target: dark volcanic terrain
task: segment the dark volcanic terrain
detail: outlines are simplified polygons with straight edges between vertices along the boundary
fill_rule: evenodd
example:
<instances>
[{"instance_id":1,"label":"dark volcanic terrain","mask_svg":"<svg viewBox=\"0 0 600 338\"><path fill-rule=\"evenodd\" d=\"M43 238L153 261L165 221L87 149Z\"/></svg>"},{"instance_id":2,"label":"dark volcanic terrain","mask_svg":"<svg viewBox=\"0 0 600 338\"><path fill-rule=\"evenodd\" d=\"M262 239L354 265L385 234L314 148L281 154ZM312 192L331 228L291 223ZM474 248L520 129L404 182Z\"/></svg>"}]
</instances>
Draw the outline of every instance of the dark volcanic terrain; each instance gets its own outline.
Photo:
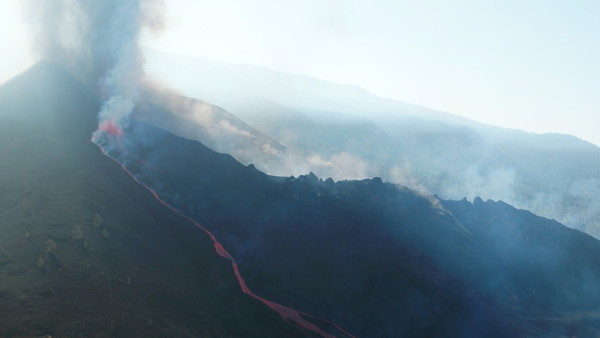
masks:
<instances>
[{"instance_id":1,"label":"dark volcanic terrain","mask_svg":"<svg viewBox=\"0 0 600 338\"><path fill-rule=\"evenodd\" d=\"M97 103L92 94L51 62L43 62L0 87L0 337L28 337L46 335L57 337L305 337L302 332L257 301L242 293L228 261L217 255L209 238L182 217L163 206L144 188L136 183L112 160L104 156L89 139L96 126Z\"/></svg>"},{"instance_id":2,"label":"dark volcanic terrain","mask_svg":"<svg viewBox=\"0 0 600 338\"><path fill-rule=\"evenodd\" d=\"M296 177L270 177L250 165L244 166L229 155L217 153L203 145L132 119L119 135L103 134L96 140L103 149L160 198L211 231L236 260L248 286L256 295L339 324L356 337L591 337L600 335L600 242L589 235L498 201L446 201L376 179L354 181L323 180L312 174ZM0 314L0 332L9 337L50 334L54 336L294 337L307 335L293 323L287 322L262 303L243 293L228 261L217 255L209 237L185 218L164 205L90 141L99 107L94 95L52 63L44 62L0 87ZM313 319L323 330L339 335L340 331L324 321Z\"/></svg>"},{"instance_id":3,"label":"dark volcanic terrain","mask_svg":"<svg viewBox=\"0 0 600 338\"><path fill-rule=\"evenodd\" d=\"M268 176L249 165L245 167L228 155L217 153L197 142L181 138L141 122L132 121L121 137L112 139L108 152L123 163L145 184L152 187L164 200L198 221L218 236L237 260L249 286L264 297L312 314L335 321L357 336L367 337L424 336L447 337L479 337L593 335L599 332L598 311L600 307L600 242L593 237L501 202L476 200L472 203L445 201L376 179L353 181L321 180L313 174L287 178Z\"/></svg>"}]
</instances>

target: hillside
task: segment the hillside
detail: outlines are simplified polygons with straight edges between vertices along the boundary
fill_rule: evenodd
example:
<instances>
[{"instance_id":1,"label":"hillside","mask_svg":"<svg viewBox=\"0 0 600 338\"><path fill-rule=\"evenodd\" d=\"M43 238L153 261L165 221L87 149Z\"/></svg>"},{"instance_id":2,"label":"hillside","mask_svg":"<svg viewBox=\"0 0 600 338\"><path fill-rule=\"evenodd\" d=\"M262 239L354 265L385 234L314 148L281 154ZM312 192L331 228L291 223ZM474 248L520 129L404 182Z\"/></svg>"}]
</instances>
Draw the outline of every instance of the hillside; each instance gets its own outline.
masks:
<instances>
[{"instance_id":1,"label":"hillside","mask_svg":"<svg viewBox=\"0 0 600 338\"><path fill-rule=\"evenodd\" d=\"M42 61L25 73L0 86L0 314L0 334L4 337L27 337L49 335L56 337L166 337L225 337L306 336L261 303L242 293L229 262L216 254L209 238L186 219L162 205L144 188L136 183L112 160L104 156L89 138L95 128L98 105L91 93L54 64Z\"/></svg>"},{"instance_id":2,"label":"hillside","mask_svg":"<svg viewBox=\"0 0 600 338\"><path fill-rule=\"evenodd\" d=\"M95 141L124 167L104 155L90 140L98 107L93 95L52 63L44 62L0 87L0 188L0 306L6 315L0 321L4 336L85 336L294 337L309 334L277 314L278 309L292 318L297 313L326 336L388 337L405 336L452 337L535 337L594 336L600 334L600 242L589 235L499 201L447 201L374 178L357 181L322 180L312 173L296 177L270 177L250 165L242 165L232 157L137 120L131 120L121 134L103 134ZM201 225L220 240L218 246L197 226Z\"/></svg>"},{"instance_id":3,"label":"hillside","mask_svg":"<svg viewBox=\"0 0 600 338\"><path fill-rule=\"evenodd\" d=\"M312 174L296 177L275 177L264 174L251 165L245 167L229 155L217 153L197 142L181 138L141 122L133 121L119 138L107 134L98 142L109 147L109 154L128 167L137 178L154 189L161 198L201 223L217 236L237 261L249 287L261 295L305 312L335 321L350 332L361 337L427 336L438 337L591 335L599 332L597 308L600 304L600 242L589 235L500 202L445 201L376 179L349 181L323 180Z\"/></svg>"},{"instance_id":4,"label":"hillside","mask_svg":"<svg viewBox=\"0 0 600 338\"><path fill-rule=\"evenodd\" d=\"M146 49L149 71L187 95L218 105L287 147L287 153L297 153L302 156L282 156L267 163L258 156L251 162L230 153L245 164L254 163L259 169L275 175L297 175L312 171L319 176L340 179L378 177L448 199L474 198L480 196L486 199L500 200L600 237L600 194L600 148L569 135L551 134L541 135L491 126L450 114L379 97L359 87L337 84L305 76L280 73L256 66L224 63L200 58L189 58ZM187 137L179 129L170 129L173 133Z\"/></svg>"}]
</instances>

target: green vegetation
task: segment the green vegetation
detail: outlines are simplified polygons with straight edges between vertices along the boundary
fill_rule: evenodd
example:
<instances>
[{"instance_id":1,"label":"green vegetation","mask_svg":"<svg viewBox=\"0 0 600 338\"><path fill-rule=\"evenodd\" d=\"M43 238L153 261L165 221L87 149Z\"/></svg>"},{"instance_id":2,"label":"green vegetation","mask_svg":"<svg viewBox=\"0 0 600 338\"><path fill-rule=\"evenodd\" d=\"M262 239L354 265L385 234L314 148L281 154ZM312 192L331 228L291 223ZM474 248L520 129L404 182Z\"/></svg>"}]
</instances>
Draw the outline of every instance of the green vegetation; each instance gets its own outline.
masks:
<instances>
[{"instance_id":1,"label":"green vegetation","mask_svg":"<svg viewBox=\"0 0 600 338\"><path fill-rule=\"evenodd\" d=\"M102 225L103 221L102 217L97 213L94 213L93 217L93 221L92 223L95 228L99 228Z\"/></svg>"},{"instance_id":2,"label":"green vegetation","mask_svg":"<svg viewBox=\"0 0 600 338\"><path fill-rule=\"evenodd\" d=\"M36 264L37 264L37 267L41 269L44 268L45 264L45 262L43 258L42 257L38 257Z\"/></svg>"},{"instance_id":3,"label":"green vegetation","mask_svg":"<svg viewBox=\"0 0 600 338\"><path fill-rule=\"evenodd\" d=\"M57 245L56 244L52 239L48 239L45 243L46 250L50 253L54 253L56 249Z\"/></svg>"},{"instance_id":4,"label":"green vegetation","mask_svg":"<svg viewBox=\"0 0 600 338\"><path fill-rule=\"evenodd\" d=\"M79 224L76 224L73 229L73 233L72 238L75 240L83 240L84 238L83 230Z\"/></svg>"}]
</instances>

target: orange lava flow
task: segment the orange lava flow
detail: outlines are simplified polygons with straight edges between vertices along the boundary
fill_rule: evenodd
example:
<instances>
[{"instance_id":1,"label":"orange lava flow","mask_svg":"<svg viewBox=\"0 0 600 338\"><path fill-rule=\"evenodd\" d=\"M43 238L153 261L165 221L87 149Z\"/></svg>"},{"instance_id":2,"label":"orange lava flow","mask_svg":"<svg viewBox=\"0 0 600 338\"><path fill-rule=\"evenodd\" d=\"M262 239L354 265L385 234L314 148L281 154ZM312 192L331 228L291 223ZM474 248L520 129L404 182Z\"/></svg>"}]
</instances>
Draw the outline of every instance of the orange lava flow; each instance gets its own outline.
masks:
<instances>
[{"instance_id":1,"label":"orange lava flow","mask_svg":"<svg viewBox=\"0 0 600 338\"><path fill-rule=\"evenodd\" d=\"M216 253L220 256L225 258L231 262L232 267L241 289L244 293L261 302L280 315L286 321L290 320L305 330L312 332L326 338L336 338L336 336L326 332L315 324L305 319L304 317L309 317L328 324L334 327L347 337L352 338L356 338L338 325L330 321L307 314L266 299L259 296L249 289L240 271L237 263L233 257L210 231L195 221L161 199L157 192L145 185L132 174L125 166L109 155L106 152L99 144L98 146L102 153L116 162L122 169L126 173L136 182L149 191L154 197L157 200L166 207L184 218L193 224L207 234L213 242ZM111 135L120 136L123 132L110 120L108 120L107 130L119 132L115 133L105 131ZM112 129L113 126L118 129ZM104 131L101 127L99 130Z\"/></svg>"},{"instance_id":2,"label":"orange lava flow","mask_svg":"<svg viewBox=\"0 0 600 338\"><path fill-rule=\"evenodd\" d=\"M101 122L100 123L98 127L98 130L104 133L115 136L120 137L123 133L121 128L115 124L113 120L112 119L108 119Z\"/></svg>"}]
</instances>

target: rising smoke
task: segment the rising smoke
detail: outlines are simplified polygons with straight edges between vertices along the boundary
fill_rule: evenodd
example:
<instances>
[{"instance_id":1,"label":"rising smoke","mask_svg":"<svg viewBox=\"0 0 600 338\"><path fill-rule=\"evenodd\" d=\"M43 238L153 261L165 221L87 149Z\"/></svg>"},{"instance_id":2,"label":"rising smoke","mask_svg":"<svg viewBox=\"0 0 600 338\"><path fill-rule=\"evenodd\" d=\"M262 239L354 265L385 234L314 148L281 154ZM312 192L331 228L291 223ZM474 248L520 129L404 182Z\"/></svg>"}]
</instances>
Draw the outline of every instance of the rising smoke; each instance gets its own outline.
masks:
<instances>
[{"instance_id":1,"label":"rising smoke","mask_svg":"<svg viewBox=\"0 0 600 338\"><path fill-rule=\"evenodd\" d=\"M58 63L85 84L93 88L102 100L102 107L98 116L101 128L114 128L126 122L126 118L132 111L141 96L146 82L143 67L143 57L138 45L138 40L143 30L158 32L164 27L164 3L160 0L30 0L23 3L26 15L30 22L33 35L33 48L40 58Z\"/></svg>"}]
</instances>

